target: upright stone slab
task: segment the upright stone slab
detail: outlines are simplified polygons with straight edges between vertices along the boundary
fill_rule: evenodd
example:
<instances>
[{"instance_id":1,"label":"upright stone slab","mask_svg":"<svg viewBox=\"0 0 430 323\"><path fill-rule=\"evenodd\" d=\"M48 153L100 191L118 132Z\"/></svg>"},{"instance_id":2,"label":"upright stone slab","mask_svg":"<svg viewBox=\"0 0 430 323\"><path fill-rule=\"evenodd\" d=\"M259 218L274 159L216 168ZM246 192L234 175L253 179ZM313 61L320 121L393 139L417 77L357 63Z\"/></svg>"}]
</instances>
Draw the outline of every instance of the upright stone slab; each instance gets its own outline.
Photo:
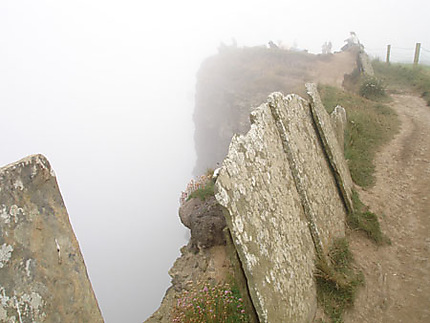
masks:
<instances>
[{"instance_id":1,"label":"upright stone slab","mask_svg":"<svg viewBox=\"0 0 430 323\"><path fill-rule=\"evenodd\" d=\"M348 212L353 212L352 193L353 184L347 163L346 163L343 152L340 148L336 138L336 135L331 125L330 117L323 105L317 89L317 85L313 83L309 83L305 85L312 100L311 105L311 111L326 153L328 157L344 202Z\"/></svg>"},{"instance_id":2,"label":"upright stone slab","mask_svg":"<svg viewBox=\"0 0 430 323\"><path fill-rule=\"evenodd\" d=\"M258 314L260 322L311 322L316 308L316 294L313 276L315 252L307 221L291 171L287 156L284 152L280 136L268 104L263 104L251 113L251 129L246 135L233 137L229 150L216 183L217 192L216 197L220 204L226 208L226 219L247 280L251 298Z\"/></svg>"},{"instance_id":3,"label":"upright stone slab","mask_svg":"<svg viewBox=\"0 0 430 323\"><path fill-rule=\"evenodd\" d=\"M289 158L291 170L306 215L309 222L309 227L319 256L323 257L327 254L333 240L345 236L345 211L342 200L337 188L336 183L313 122L310 107L308 102L296 95L289 95L285 97L279 93L275 93L269 96L269 105L276 120L279 133L283 142L285 152Z\"/></svg>"},{"instance_id":4,"label":"upright stone slab","mask_svg":"<svg viewBox=\"0 0 430 323\"><path fill-rule=\"evenodd\" d=\"M37 154L0 168L0 322L104 322L102 318L86 269L78 244L73 232L64 203L62 199L54 173L45 157Z\"/></svg>"},{"instance_id":5,"label":"upright stone slab","mask_svg":"<svg viewBox=\"0 0 430 323\"><path fill-rule=\"evenodd\" d=\"M366 52L362 49L361 49L358 55L358 62L360 67L363 74L373 77L374 75L374 70L370 59Z\"/></svg>"},{"instance_id":6,"label":"upright stone slab","mask_svg":"<svg viewBox=\"0 0 430 323\"><path fill-rule=\"evenodd\" d=\"M330 115L331 123L336 137L339 144L339 147L342 153L344 153L344 134L346 126L347 121L346 110L338 104L334 109Z\"/></svg>"}]
</instances>

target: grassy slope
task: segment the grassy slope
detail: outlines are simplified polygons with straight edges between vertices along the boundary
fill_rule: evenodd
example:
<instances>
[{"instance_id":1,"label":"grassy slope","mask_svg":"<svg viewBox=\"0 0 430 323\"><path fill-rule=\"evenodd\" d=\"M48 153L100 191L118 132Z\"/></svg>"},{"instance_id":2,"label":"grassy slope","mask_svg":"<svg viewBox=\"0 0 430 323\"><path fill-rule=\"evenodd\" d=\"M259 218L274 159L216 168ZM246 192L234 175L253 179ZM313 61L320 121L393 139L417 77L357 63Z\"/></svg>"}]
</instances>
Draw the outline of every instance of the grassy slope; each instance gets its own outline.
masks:
<instances>
[{"instance_id":1,"label":"grassy slope","mask_svg":"<svg viewBox=\"0 0 430 323\"><path fill-rule=\"evenodd\" d=\"M430 66L416 66L409 64L388 64L378 61L374 61L373 64L376 76L382 80L387 85L387 89L393 91L403 91L414 92L422 96L426 100L428 105L430 105Z\"/></svg>"}]
</instances>

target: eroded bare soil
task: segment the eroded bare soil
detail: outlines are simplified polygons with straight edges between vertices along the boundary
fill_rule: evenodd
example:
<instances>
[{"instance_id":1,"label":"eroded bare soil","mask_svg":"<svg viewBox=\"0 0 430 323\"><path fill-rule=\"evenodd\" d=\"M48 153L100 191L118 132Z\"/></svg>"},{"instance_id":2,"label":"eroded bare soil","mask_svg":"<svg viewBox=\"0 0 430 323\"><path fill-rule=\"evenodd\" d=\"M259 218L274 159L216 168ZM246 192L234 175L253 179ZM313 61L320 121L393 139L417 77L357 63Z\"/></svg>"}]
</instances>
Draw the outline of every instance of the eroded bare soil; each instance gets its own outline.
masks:
<instances>
[{"instance_id":1,"label":"eroded bare soil","mask_svg":"<svg viewBox=\"0 0 430 323\"><path fill-rule=\"evenodd\" d=\"M374 187L365 191L360 191L361 200L369 206L373 212L382 216L380 220L383 232L392 240L392 245L378 247L358 232L352 234L351 247L358 265L365 275L366 283L361 289L354 306L345 316L345 322L430 322L430 189L430 109L421 98L403 94L394 96L393 107L398 114L401 121L401 130L389 144L382 149L375 161L377 182Z\"/></svg>"}]
</instances>

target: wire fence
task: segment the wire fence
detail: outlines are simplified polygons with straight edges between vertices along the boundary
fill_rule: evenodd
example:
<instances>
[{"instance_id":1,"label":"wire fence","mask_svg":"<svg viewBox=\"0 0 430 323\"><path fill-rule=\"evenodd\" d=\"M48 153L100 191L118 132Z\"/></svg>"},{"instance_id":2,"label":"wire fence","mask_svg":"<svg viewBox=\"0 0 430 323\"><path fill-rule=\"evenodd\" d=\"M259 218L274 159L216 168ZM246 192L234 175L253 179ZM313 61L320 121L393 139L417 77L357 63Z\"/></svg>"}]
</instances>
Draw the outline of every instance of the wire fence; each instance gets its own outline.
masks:
<instances>
[{"instance_id":1,"label":"wire fence","mask_svg":"<svg viewBox=\"0 0 430 323\"><path fill-rule=\"evenodd\" d=\"M403 47L398 47L394 45L391 45L390 56L389 62L400 63L414 63L415 52L416 48L414 47L407 48ZM371 57L380 59L382 61L386 61L387 53L387 47L375 48L367 48L366 46L365 50ZM430 48L427 48L421 45L420 49L419 54L418 64L425 65L430 65Z\"/></svg>"}]
</instances>

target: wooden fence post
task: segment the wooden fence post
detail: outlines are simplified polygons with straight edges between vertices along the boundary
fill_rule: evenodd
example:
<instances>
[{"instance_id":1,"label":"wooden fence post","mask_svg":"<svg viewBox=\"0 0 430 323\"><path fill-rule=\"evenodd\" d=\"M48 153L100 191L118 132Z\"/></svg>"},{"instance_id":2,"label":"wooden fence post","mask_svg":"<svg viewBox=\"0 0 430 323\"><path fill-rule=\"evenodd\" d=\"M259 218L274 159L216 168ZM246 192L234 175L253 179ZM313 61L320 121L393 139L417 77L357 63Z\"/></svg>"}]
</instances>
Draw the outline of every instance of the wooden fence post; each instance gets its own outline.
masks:
<instances>
[{"instance_id":1,"label":"wooden fence post","mask_svg":"<svg viewBox=\"0 0 430 323\"><path fill-rule=\"evenodd\" d=\"M421 43L416 43L415 53L414 58L414 65L417 65L419 60L420 51L421 45Z\"/></svg>"},{"instance_id":2,"label":"wooden fence post","mask_svg":"<svg viewBox=\"0 0 430 323\"><path fill-rule=\"evenodd\" d=\"M387 45L387 50L386 59L386 63L390 63L390 57L391 49L391 45Z\"/></svg>"}]
</instances>

